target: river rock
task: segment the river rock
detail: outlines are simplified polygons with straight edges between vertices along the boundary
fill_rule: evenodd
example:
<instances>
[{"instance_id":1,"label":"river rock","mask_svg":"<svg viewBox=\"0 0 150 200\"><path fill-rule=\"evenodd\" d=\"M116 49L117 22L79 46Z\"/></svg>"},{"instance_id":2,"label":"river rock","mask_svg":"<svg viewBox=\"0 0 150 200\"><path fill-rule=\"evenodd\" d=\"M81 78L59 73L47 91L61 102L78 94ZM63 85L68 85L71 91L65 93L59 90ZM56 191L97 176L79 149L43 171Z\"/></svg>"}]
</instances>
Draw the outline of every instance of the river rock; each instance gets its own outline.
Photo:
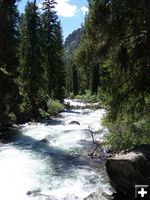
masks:
<instances>
[{"instance_id":1,"label":"river rock","mask_svg":"<svg viewBox=\"0 0 150 200\"><path fill-rule=\"evenodd\" d=\"M33 197L39 197L40 199L51 200L57 200L55 197L50 195L51 196L44 194L43 193L42 195L41 190L37 190L33 191L29 191L25 194L28 196Z\"/></svg>"},{"instance_id":2,"label":"river rock","mask_svg":"<svg viewBox=\"0 0 150 200\"><path fill-rule=\"evenodd\" d=\"M46 138L39 140L38 142L46 144L49 144L49 140Z\"/></svg>"},{"instance_id":3,"label":"river rock","mask_svg":"<svg viewBox=\"0 0 150 200\"><path fill-rule=\"evenodd\" d=\"M81 124L77 121L72 121L68 124L75 124L79 125Z\"/></svg>"},{"instance_id":4,"label":"river rock","mask_svg":"<svg viewBox=\"0 0 150 200\"><path fill-rule=\"evenodd\" d=\"M93 103L92 106L93 108L98 109L102 108L102 107L100 102L95 102L97 103Z\"/></svg>"},{"instance_id":5,"label":"river rock","mask_svg":"<svg viewBox=\"0 0 150 200\"><path fill-rule=\"evenodd\" d=\"M91 112L91 109L84 109L82 112L83 115L85 115Z\"/></svg>"},{"instance_id":6,"label":"river rock","mask_svg":"<svg viewBox=\"0 0 150 200\"><path fill-rule=\"evenodd\" d=\"M107 194L101 191L99 191L91 193L88 197L84 198L84 200L112 200L113 198L110 194L110 196Z\"/></svg>"},{"instance_id":7,"label":"river rock","mask_svg":"<svg viewBox=\"0 0 150 200\"><path fill-rule=\"evenodd\" d=\"M110 183L115 190L116 190L117 194L121 194L127 197L125 198L127 199L131 199L134 197L135 189L135 185L150 185L150 145L141 145L141 146L131 150L131 151L125 154L119 155L117 155L114 157L107 159L106 165L106 169L109 177Z\"/></svg>"}]
</instances>

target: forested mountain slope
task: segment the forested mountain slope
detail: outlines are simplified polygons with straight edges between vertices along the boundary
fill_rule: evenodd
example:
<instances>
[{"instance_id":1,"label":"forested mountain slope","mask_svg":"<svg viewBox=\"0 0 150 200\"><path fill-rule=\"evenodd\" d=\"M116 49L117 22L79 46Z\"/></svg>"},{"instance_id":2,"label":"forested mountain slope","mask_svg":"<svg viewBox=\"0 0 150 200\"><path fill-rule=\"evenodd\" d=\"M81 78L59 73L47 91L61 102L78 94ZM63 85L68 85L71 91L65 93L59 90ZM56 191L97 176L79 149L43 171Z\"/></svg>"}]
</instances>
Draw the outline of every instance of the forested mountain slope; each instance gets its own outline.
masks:
<instances>
[{"instance_id":1,"label":"forested mountain slope","mask_svg":"<svg viewBox=\"0 0 150 200\"><path fill-rule=\"evenodd\" d=\"M77 78L75 77L77 76L76 69L74 71L74 66L73 68L71 58L75 51L78 47L82 37L83 33L83 28L80 28L74 31L70 34L68 36L65 41L64 46L64 56L66 72L66 93L69 95L72 91L76 91L73 89L77 87L78 87L78 83L76 81ZM76 86L74 87L74 82Z\"/></svg>"},{"instance_id":2,"label":"forested mountain slope","mask_svg":"<svg viewBox=\"0 0 150 200\"><path fill-rule=\"evenodd\" d=\"M68 36L66 39L64 44L65 56L68 57L72 54L70 53L73 53L74 49L77 48L78 45L82 36L83 30L84 29L80 28L74 31L70 34Z\"/></svg>"}]
</instances>

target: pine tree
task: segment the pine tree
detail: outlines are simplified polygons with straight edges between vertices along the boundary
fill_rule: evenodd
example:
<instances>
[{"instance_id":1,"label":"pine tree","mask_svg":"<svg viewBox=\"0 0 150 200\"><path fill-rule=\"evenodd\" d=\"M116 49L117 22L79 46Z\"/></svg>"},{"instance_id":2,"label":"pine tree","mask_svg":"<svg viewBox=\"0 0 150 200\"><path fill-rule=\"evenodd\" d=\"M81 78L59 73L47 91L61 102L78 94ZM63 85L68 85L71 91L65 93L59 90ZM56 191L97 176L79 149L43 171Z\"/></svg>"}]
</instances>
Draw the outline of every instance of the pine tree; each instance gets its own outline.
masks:
<instances>
[{"instance_id":1,"label":"pine tree","mask_svg":"<svg viewBox=\"0 0 150 200\"><path fill-rule=\"evenodd\" d=\"M56 99L60 100L61 101L62 101L65 95L65 69L63 57L64 57L63 42L62 35L62 31L61 26L59 21L58 21L55 27L54 33L55 35L55 63L56 73L55 71L56 75L56 88L55 95Z\"/></svg>"},{"instance_id":2,"label":"pine tree","mask_svg":"<svg viewBox=\"0 0 150 200\"><path fill-rule=\"evenodd\" d=\"M91 88L92 94L97 94L98 90L99 82L99 63L97 63L93 65L92 70L91 84Z\"/></svg>"},{"instance_id":3,"label":"pine tree","mask_svg":"<svg viewBox=\"0 0 150 200\"><path fill-rule=\"evenodd\" d=\"M45 71L46 91L47 94L52 98L56 98L62 100L64 91L65 81L65 76L63 60L63 51L61 31L60 22L58 21L58 17L55 11L54 10L56 2L53 0L45 0L43 3L43 13L41 17L42 19L42 35L43 37L42 42L43 60L43 64Z\"/></svg>"},{"instance_id":4,"label":"pine tree","mask_svg":"<svg viewBox=\"0 0 150 200\"><path fill-rule=\"evenodd\" d=\"M78 72L77 67L74 63L72 66L72 84L73 94L76 95L78 94L79 90L79 76Z\"/></svg>"},{"instance_id":5,"label":"pine tree","mask_svg":"<svg viewBox=\"0 0 150 200\"><path fill-rule=\"evenodd\" d=\"M7 124L11 123L11 120L15 120L17 117L19 113L19 107L20 99L19 90L17 84L16 85L15 80L17 77L16 73L18 64L17 52L18 34L18 26L17 28L18 20L18 13L15 0L2 0L4 1L0 1L0 112L0 122L3 124Z\"/></svg>"},{"instance_id":6,"label":"pine tree","mask_svg":"<svg viewBox=\"0 0 150 200\"><path fill-rule=\"evenodd\" d=\"M43 58L42 62L45 70L45 78L46 84L45 89L46 87L46 93L52 98L54 97L54 93L56 84L55 67L54 59L55 51L55 39L54 30L57 23L57 16L55 10L54 12L55 1L49 0L45 0L43 3L43 12L41 17L42 23L42 36L43 34L42 45Z\"/></svg>"},{"instance_id":7,"label":"pine tree","mask_svg":"<svg viewBox=\"0 0 150 200\"><path fill-rule=\"evenodd\" d=\"M23 94L29 101L31 106L32 116L33 118L37 118L39 114L38 108L37 104L40 97L40 90L42 87L42 79L43 71L41 65L41 60L40 33L40 28L41 28L39 15L38 8L36 5L36 1L32 2L28 2L25 9L25 13L23 16L20 33L20 67L22 77L21 80L23 83Z\"/></svg>"},{"instance_id":8,"label":"pine tree","mask_svg":"<svg viewBox=\"0 0 150 200\"><path fill-rule=\"evenodd\" d=\"M0 67L11 73L15 73L17 66L18 62L17 57L17 52L16 54L17 48L17 42L18 34L17 30L18 17L19 17L16 5L16 0L12 0L6 1L8 0L3 0L1 1L0 2Z\"/></svg>"}]
</instances>

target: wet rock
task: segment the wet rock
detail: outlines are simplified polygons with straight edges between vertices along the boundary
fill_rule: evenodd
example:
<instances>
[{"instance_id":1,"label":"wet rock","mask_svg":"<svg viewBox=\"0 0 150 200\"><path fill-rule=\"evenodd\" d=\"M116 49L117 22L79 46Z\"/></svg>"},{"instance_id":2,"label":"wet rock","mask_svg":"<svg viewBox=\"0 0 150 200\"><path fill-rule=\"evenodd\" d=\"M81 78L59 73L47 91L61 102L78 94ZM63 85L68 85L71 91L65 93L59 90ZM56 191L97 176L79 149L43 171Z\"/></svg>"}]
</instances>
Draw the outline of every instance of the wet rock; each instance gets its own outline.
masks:
<instances>
[{"instance_id":1,"label":"wet rock","mask_svg":"<svg viewBox=\"0 0 150 200\"><path fill-rule=\"evenodd\" d=\"M39 190L29 191L25 194L31 197L40 197L40 199L51 200L57 200L54 196L50 196L45 194L42 194L40 188Z\"/></svg>"},{"instance_id":2,"label":"wet rock","mask_svg":"<svg viewBox=\"0 0 150 200\"><path fill-rule=\"evenodd\" d=\"M28 122L28 125L37 125L38 123L34 121L30 122Z\"/></svg>"},{"instance_id":3,"label":"wet rock","mask_svg":"<svg viewBox=\"0 0 150 200\"><path fill-rule=\"evenodd\" d=\"M36 196L40 195L41 190L40 189L36 189L32 191L27 191L26 195L31 196Z\"/></svg>"},{"instance_id":4,"label":"wet rock","mask_svg":"<svg viewBox=\"0 0 150 200\"><path fill-rule=\"evenodd\" d=\"M92 106L93 108L98 109L102 108L102 107L100 102L95 102L97 103L93 103Z\"/></svg>"},{"instance_id":5,"label":"wet rock","mask_svg":"<svg viewBox=\"0 0 150 200\"><path fill-rule=\"evenodd\" d=\"M33 193L30 191L29 191L25 194L29 196Z\"/></svg>"},{"instance_id":6,"label":"wet rock","mask_svg":"<svg viewBox=\"0 0 150 200\"><path fill-rule=\"evenodd\" d=\"M75 124L79 125L81 124L77 121L72 121L68 124Z\"/></svg>"},{"instance_id":7,"label":"wet rock","mask_svg":"<svg viewBox=\"0 0 150 200\"><path fill-rule=\"evenodd\" d=\"M39 140L38 142L46 144L49 144L50 143L48 139L46 138Z\"/></svg>"},{"instance_id":8,"label":"wet rock","mask_svg":"<svg viewBox=\"0 0 150 200\"><path fill-rule=\"evenodd\" d=\"M84 109L82 112L83 115L89 114L91 111L90 109Z\"/></svg>"},{"instance_id":9,"label":"wet rock","mask_svg":"<svg viewBox=\"0 0 150 200\"><path fill-rule=\"evenodd\" d=\"M134 197L135 189L135 185L150 185L150 145L143 145L141 146L136 148L129 152L125 154L119 155L115 155L117 156L108 159L106 163L106 168L109 178L110 182L112 186L116 191L119 195L124 195L124 198L126 195L126 199L131 199Z\"/></svg>"},{"instance_id":10,"label":"wet rock","mask_svg":"<svg viewBox=\"0 0 150 200\"><path fill-rule=\"evenodd\" d=\"M106 192L99 191L98 192L94 192L87 197L83 199L85 200L111 200L114 198L112 196L105 193Z\"/></svg>"}]
</instances>

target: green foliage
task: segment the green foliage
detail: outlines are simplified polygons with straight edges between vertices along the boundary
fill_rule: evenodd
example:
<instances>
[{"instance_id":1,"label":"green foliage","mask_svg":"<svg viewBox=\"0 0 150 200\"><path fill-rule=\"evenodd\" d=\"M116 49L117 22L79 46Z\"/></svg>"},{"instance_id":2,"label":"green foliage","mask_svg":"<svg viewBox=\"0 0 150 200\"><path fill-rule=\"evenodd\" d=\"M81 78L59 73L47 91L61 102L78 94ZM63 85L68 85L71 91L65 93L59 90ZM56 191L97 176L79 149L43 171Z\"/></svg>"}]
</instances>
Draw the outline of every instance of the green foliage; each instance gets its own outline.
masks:
<instances>
[{"instance_id":1,"label":"green foliage","mask_svg":"<svg viewBox=\"0 0 150 200\"><path fill-rule=\"evenodd\" d=\"M50 119L50 118L53 113L51 113L51 114L40 108L39 111L42 117L42 118L46 119Z\"/></svg>"},{"instance_id":2,"label":"green foliage","mask_svg":"<svg viewBox=\"0 0 150 200\"><path fill-rule=\"evenodd\" d=\"M21 113L31 113L32 109L32 107L29 99L27 95L28 94L24 94L22 102L20 106L20 109Z\"/></svg>"},{"instance_id":3,"label":"green foliage","mask_svg":"<svg viewBox=\"0 0 150 200\"><path fill-rule=\"evenodd\" d=\"M76 95L78 94L79 90L79 77L78 70L76 65L73 65L72 68L72 82L73 94Z\"/></svg>"},{"instance_id":4,"label":"green foliage","mask_svg":"<svg viewBox=\"0 0 150 200\"><path fill-rule=\"evenodd\" d=\"M47 104L47 110L45 111L44 109L40 108L39 111L42 117L45 118L50 118L50 116L54 116L58 114L58 112L62 111L63 109L64 111L64 105L57 100L56 100L49 98L48 97Z\"/></svg>"},{"instance_id":5,"label":"green foliage","mask_svg":"<svg viewBox=\"0 0 150 200\"><path fill-rule=\"evenodd\" d=\"M11 112L11 113L8 114L8 120L10 124L15 123L17 119L16 120L16 115L15 114Z\"/></svg>"},{"instance_id":6,"label":"green foliage","mask_svg":"<svg viewBox=\"0 0 150 200\"><path fill-rule=\"evenodd\" d=\"M77 95L76 94L75 99L79 99L87 102L94 102L99 101L99 97L96 95L92 95L92 92L90 90L86 90L86 93L82 95Z\"/></svg>"},{"instance_id":7,"label":"green foliage","mask_svg":"<svg viewBox=\"0 0 150 200\"><path fill-rule=\"evenodd\" d=\"M147 118L147 116L145 116L141 121L141 118L138 122L137 119L135 122L133 119L129 119L127 118L123 120L124 119L119 118L118 117L117 122L113 123L111 121L110 122L108 118L104 120L104 125L108 128L110 132L106 137L106 144L112 146L114 150L118 151L124 149L128 149L137 145L144 144L149 144L150 142L149 132L150 128L149 122Z\"/></svg>"},{"instance_id":8,"label":"green foliage","mask_svg":"<svg viewBox=\"0 0 150 200\"><path fill-rule=\"evenodd\" d=\"M150 114L150 96L149 98L150 89L149 78L150 72L149 68L150 64L150 12L147 11L150 9L150 1L128 1L114 0L110 1L96 0L89 0L89 13L85 20L84 33L78 49L74 53L72 59L79 69L79 76L80 90L83 95L86 89L90 89L94 95L95 92L101 100L107 112L105 126L109 129L110 133L107 139L107 143L112 146L112 148L119 150L129 148L135 145L143 143L150 143L149 138L150 128L149 124ZM96 63L99 68L95 69Z\"/></svg>"},{"instance_id":9,"label":"green foliage","mask_svg":"<svg viewBox=\"0 0 150 200\"><path fill-rule=\"evenodd\" d=\"M8 1L0 1L0 122L5 125L11 123L11 121L15 121L17 118L15 116L19 114L19 110L18 103L19 105L21 99L16 81L16 74L18 62L17 56L18 36L18 31L17 27L18 19L18 13L17 8L15 4L17 2L16 1Z\"/></svg>"},{"instance_id":10,"label":"green foliage","mask_svg":"<svg viewBox=\"0 0 150 200\"><path fill-rule=\"evenodd\" d=\"M92 68L91 83L91 88L92 94L97 94L98 90L99 82L99 63L95 64L94 64Z\"/></svg>"},{"instance_id":11,"label":"green foliage","mask_svg":"<svg viewBox=\"0 0 150 200\"><path fill-rule=\"evenodd\" d=\"M65 86L65 69L63 59L63 48L62 33L61 26L55 11L50 7L54 7L56 3L55 1L44 1L43 4L44 4L43 11L41 18L42 25L41 29L42 39L42 50L43 54L42 59L42 64L44 69L45 83L45 90L48 95L52 98L55 98L61 100L64 98L65 92L64 90Z\"/></svg>"},{"instance_id":12,"label":"green foliage","mask_svg":"<svg viewBox=\"0 0 150 200\"><path fill-rule=\"evenodd\" d=\"M69 96L69 98L74 99L75 97L73 93L70 93Z\"/></svg>"},{"instance_id":13,"label":"green foliage","mask_svg":"<svg viewBox=\"0 0 150 200\"><path fill-rule=\"evenodd\" d=\"M17 63L18 65L17 54L18 34L18 30L17 25L19 17L19 16L16 5L16 0L12 0L8 1L0 1L0 68L2 68L9 72L14 74L15 76L16 69Z\"/></svg>"},{"instance_id":14,"label":"green foliage","mask_svg":"<svg viewBox=\"0 0 150 200\"><path fill-rule=\"evenodd\" d=\"M48 102L48 109L47 113L51 115L55 115L56 114L60 111L64 110L64 108L63 104L62 104L57 100L49 99Z\"/></svg>"}]
</instances>

